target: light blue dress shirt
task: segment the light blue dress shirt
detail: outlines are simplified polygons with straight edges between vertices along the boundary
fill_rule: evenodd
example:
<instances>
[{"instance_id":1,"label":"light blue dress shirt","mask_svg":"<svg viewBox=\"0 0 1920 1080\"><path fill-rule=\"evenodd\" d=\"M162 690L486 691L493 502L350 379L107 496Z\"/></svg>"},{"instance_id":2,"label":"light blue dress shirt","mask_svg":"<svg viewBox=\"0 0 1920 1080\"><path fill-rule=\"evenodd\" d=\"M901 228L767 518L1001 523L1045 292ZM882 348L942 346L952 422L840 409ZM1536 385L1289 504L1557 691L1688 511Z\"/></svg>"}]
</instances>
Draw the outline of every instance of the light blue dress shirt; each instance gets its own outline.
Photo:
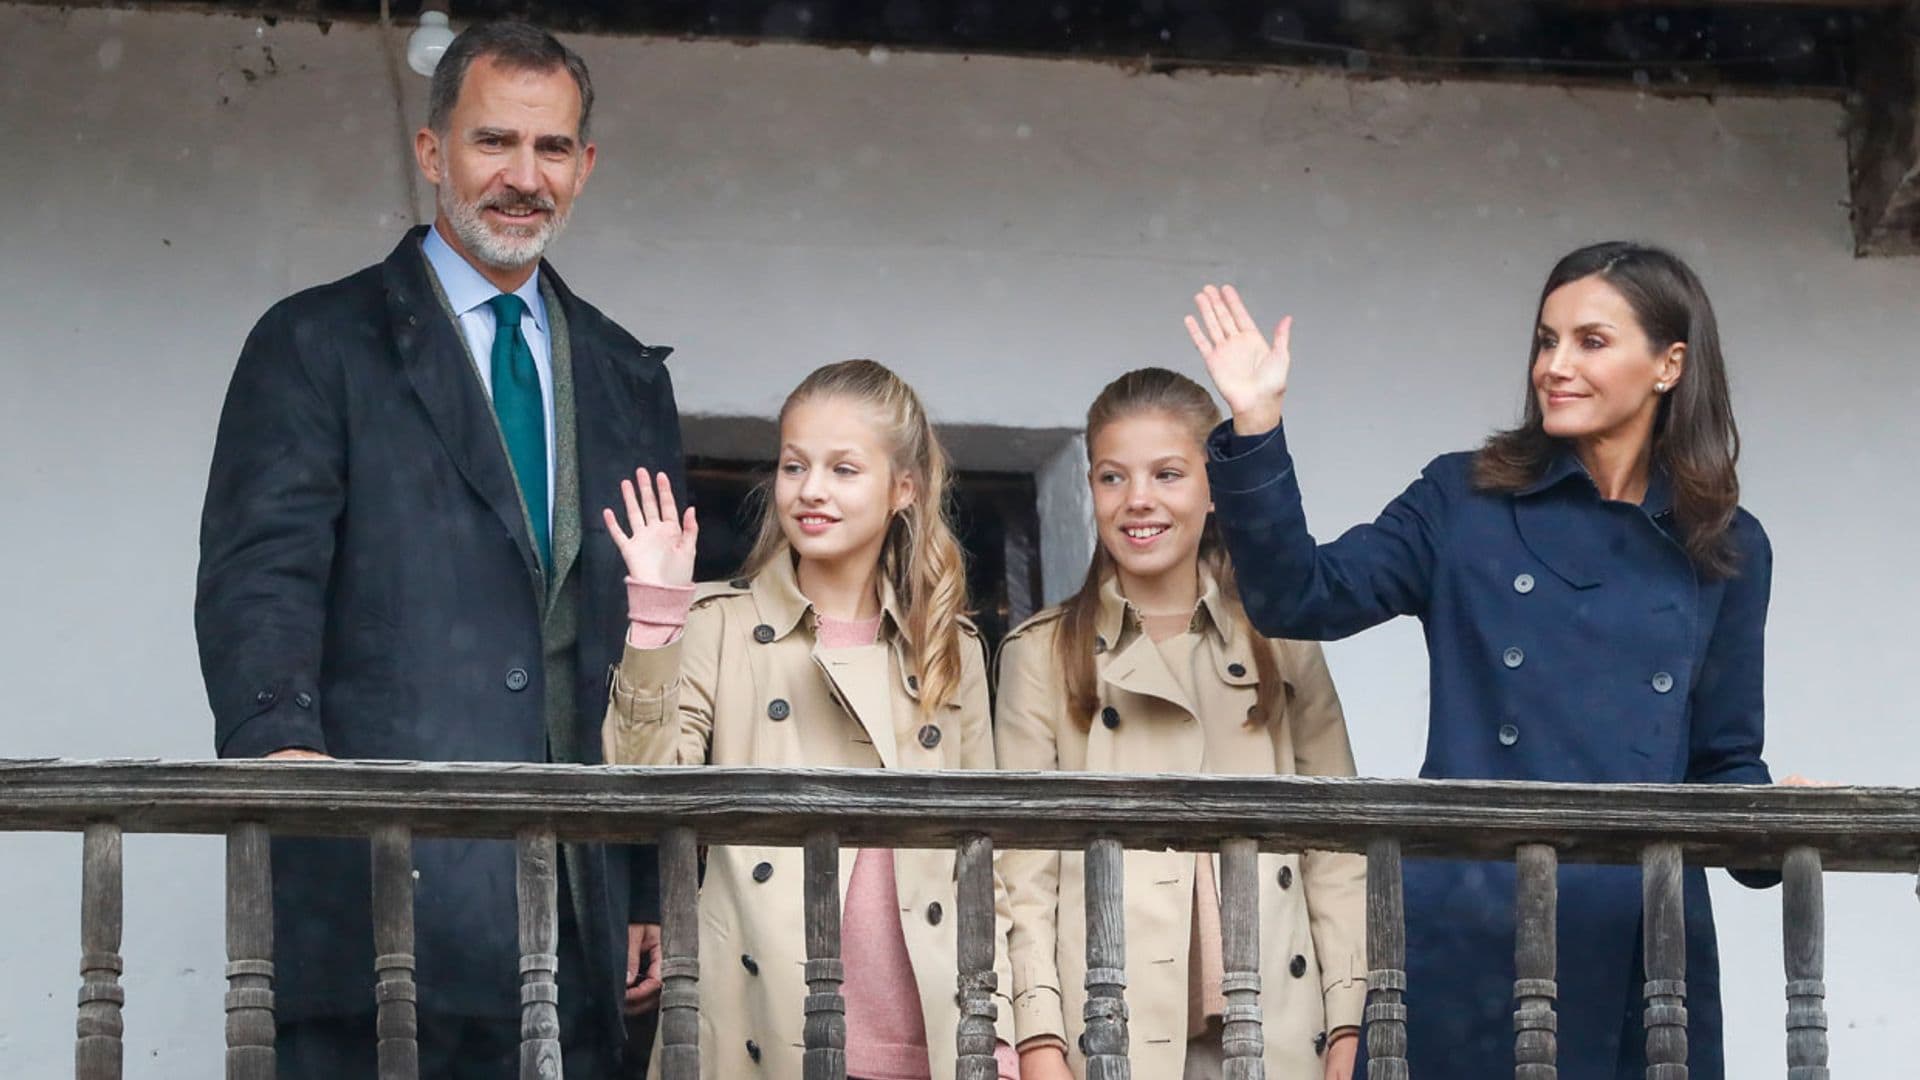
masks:
<instances>
[{"instance_id":1,"label":"light blue dress shirt","mask_svg":"<svg viewBox=\"0 0 1920 1080\"><path fill-rule=\"evenodd\" d=\"M497 331L496 318L488 301L501 291L460 255L441 235L436 224L423 240L422 249L456 316L481 383L491 401L492 351ZM514 293L526 304L520 329L533 355L541 387L547 447L547 517L551 528L554 502L555 426L553 420L554 393L548 318L539 287L539 269Z\"/></svg>"}]
</instances>

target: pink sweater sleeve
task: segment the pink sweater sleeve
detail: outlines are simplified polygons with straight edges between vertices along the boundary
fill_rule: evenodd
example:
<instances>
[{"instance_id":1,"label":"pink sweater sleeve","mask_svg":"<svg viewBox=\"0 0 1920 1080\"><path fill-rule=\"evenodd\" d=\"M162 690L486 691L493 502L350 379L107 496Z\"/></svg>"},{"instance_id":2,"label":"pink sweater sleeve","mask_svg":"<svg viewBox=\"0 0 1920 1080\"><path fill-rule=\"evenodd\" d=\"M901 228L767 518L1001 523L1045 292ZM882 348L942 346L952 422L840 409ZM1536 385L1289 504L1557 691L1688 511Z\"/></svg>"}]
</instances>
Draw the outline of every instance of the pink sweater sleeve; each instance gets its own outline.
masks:
<instances>
[{"instance_id":1,"label":"pink sweater sleeve","mask_svg":"<svg viewBox=\"0 0 1920 1080\"><path fill-rule=\"evenodd\" d=\"M626 642L636 649L660 648L675 641L684 627L695 593L695 586L665 586L645 584L630 577L625 579L627 589L629 626Z\"/></svg>"},{"instance_id":2,"label":"pink sweater sleeve","mask_svg":"<svg viewBox=\"0 0 1920 1080\"><path fill-rule=\"evenodd\" d=\"M995 1055L999 1073L999 1080L1020 1080L1019 1058L1015 1048L1003 1041L996 1044Z\"/></svg>"}]
</instances>

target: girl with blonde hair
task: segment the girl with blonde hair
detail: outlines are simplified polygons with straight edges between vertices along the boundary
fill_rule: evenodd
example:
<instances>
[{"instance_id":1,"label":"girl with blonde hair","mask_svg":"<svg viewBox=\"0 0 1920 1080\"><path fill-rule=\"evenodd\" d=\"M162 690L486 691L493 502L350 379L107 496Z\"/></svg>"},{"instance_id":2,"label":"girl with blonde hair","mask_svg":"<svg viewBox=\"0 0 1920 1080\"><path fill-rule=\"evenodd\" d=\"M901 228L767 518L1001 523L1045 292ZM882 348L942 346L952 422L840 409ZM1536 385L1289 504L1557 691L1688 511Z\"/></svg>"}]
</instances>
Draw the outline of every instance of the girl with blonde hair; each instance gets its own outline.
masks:
<instances>
[{"instance_id":1,"label":"girl with blonde hair","mask_svg":"<svg viewBox=\"0 0 1920 1080\"><path fill-rule=\"evenodd\" d=\"M963 558L946 514L950 465L916 394L891 371L870 360L852 360L816 369L787 399L780 412L780 457L758 538L743 572L731 581L691 584L698 527L692 507L680 513L665 475L622 483L627 525L608 509L605 525L627 561L631 625L602 731L609 763L924 769L993 768L987 677L981 644L968 620ZM865 1080L952 1080L956 1057L956 928L942 916L957 909L952 851L863 849L841 863L848 1076ZM799 1079L802 1069L805 950L801 850L736 845L709 849L701 896L701 1059L704 1076ZM1018 1077L1011 1047L1001 1046L1002 1075ZM1001 1025L1010 1037L1010 1008L1001 996ZM1011 981L1002 955L999 987Z\"/></svg>"},{"instance_id":2,"label":"girl with blonde hair","mask_svg":"<svg viewBox=\"0 0 1920 1080\"><path fill-rule=\"evenodd\" d=\"M1354 766L1340 705L1318 644L1264 639L1249 625L1212 523L1204 441L1221 416L1207 390L1176 372L1150 367L1128 373L1104 388L1087 413L1086 435L1098 542L1085 582L1064 604L1040 613L1010 635L1001 653L996 741L1000 766L1008 769L1158 772L1352 775ZM1365 999L1364 860L1356 855L1311 852L1260 855L1261 996L1267 1075L1278 1080L1344 1080L1351 1075ZM1127 1003L1133 1066L1137 1076L1210 1080L1222 1074L1223 966L1216 859L1192 853L1128 851L1124 876ZM1085 948L1083 856L1075 853L1007 851L1000 858L1012 912L1013 1013L1026 1080L1083 1078Z\"/></svg>"}]
</instances>

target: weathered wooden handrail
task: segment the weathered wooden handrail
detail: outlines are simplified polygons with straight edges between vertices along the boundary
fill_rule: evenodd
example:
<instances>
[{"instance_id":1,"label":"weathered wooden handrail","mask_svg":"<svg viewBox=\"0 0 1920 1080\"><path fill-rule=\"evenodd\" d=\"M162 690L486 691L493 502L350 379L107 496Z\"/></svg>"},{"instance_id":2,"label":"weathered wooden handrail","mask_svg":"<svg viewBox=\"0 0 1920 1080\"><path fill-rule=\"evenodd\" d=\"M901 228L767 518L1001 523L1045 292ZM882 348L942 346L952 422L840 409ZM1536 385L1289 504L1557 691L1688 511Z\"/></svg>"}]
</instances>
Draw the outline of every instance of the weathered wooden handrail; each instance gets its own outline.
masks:
<instances>
[{"instance_id":1,"label":"weathered wooden handrail","mask_svg":"<svg viewBox=\"0 0 1920 1080\"><path fill-rule=\"evenodd\" d=\"M1643 870L1648 1080L1687 1080L1687 1020L1681 870L1688 863L1783 871L1789 1080L1826 1080L1821 881L1824 868L1911 873L1920 862L1920 790L1393 781L1355 779L546 766L500 764L0 761L0 830L86 832L76 1076L89 1080L121 1076L121 836L126 832L223 833L228 837L228 1078L271 1080L274 1040L270 833L370 836L380 1080L417 1080L410 865L413 836L513 837L519 854L523 1078L559 1077L556 867L559 840L660 841L662 883L662 1068L664 1080L700 1077L697 845L710 842L804 847L807 940L804 1074L808 1080L844 1080L846 1064L838 890L840 845L956 849L957 1078L993 1077L993 853L996 847L1085 851L1087 922L1086 1074L1093 1080L1129 1080L1122 849L1220 851L1227 1077L1263 1080L1256 865L1260 851L1341 850L1367 853L1370 1068L1379 1080L1408 1080L1403 855L1510 860L1516 862L1515 1061L1516 1080L1551 1080L1557 1074L1555 877L1560 861L1640 864Z\"/></svg>"}]
</instances>

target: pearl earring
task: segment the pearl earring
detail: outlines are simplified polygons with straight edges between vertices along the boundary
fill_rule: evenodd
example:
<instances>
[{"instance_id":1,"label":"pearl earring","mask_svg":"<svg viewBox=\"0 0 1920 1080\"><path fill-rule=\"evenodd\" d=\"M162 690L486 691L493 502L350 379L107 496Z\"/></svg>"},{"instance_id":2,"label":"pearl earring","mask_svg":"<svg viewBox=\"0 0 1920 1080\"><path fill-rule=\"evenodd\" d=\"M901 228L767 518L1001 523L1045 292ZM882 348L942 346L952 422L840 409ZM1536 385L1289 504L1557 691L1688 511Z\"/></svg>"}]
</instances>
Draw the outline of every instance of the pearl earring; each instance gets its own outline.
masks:
<instances>
[{"instance_id":1,"label":"pearl earring","mask_svg":"<svg viewBox=\"0 0 1920 1080\"><path fill-rule=\"evenodd\" d=\"M1665 393L1667 389L1667 383L1663 381L1661 382L1656 382L1654 388L1657 393Z\"/></svg>"}]
</instances>

